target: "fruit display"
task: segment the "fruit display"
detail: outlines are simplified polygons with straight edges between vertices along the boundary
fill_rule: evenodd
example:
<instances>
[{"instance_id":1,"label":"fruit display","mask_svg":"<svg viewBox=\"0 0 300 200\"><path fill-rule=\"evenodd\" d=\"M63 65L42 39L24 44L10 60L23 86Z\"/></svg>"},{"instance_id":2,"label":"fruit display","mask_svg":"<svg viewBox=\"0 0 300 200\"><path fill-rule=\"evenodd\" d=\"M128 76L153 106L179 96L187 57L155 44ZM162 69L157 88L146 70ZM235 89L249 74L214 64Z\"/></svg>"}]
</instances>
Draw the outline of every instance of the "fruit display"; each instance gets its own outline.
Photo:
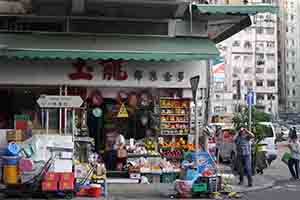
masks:
<instances>
[{"instance_id":1,"label":"fruit display","mask_svg":"<svg viewBox=\"0 0 300 200\"><path fill-rule=\"evenodd\" d=\"M161 127L160 125L161 131L161 135L186 135L190 133L190 100L188 99L183 99L185 98L180 99L176 98L177 99L167 98L161 98L160 101L161 112L160 115Z\"/></svg>"},{"instance_id":2,"label":"fruit display","mask_svg":"<svg viewBox=\"0 0 300 200\"><path fill-rule=\"evenodd\" d=\"M161 152L161 155L164 157L175 158L179 158L181 159L183 155L182 151L180 150L165 150Z\"/></svg>"},{"instance_id":3,"label":"fruit display","mask_svg":"<svg viewBox=\"0 0 300 200\"><path fill-rule=\"evenodd\" d=\"M175 108L180 109L185 108L189 108L190 104L190 100L186 99L167 99L169 98L165 99L163 97L160 101L161 108Z\"/></svg>"},{"instance_id":4,"label":"fruit display","mask_svg":"<svg viewBox=\"0 0 300 200\"><path fill-rule=\"evenodd\" d=\"M154 140L150 139L145 139L144 141L144 145L146 149L146 150L150 151L148 150L152 151L150 150L155 150L156 144L156 143Z\"/></svg>"}]
</instances>

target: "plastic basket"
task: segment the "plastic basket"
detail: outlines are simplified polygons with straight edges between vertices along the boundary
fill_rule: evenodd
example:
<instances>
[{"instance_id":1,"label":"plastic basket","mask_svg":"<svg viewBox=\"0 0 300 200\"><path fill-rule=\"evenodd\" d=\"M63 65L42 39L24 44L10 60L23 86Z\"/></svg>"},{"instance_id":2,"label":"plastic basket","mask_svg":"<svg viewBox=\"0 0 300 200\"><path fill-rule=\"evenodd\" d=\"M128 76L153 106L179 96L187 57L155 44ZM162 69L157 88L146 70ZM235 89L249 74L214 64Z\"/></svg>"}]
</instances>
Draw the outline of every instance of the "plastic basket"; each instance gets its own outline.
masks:
<instances>
[{"instance_id":1,"label":"plastic basket","mask_svg":"<svg viewBox=\"0 0 300 200\"><path fill-rule=\"evenodd\" d=\"M207 184L205 183L201 183L199 184L193 184L192 189L193 192L207 192Z\"/></svg>"},{"instance_id":2,"label":"plastic basket","mask_svg":"<svg viewBox=\"0 0 300 200\"><path fill-rule=\"evenodd\" d=\"M173 173L172 172L168 173L163 173L161 176L161 183L174 183L177 178L177 173Z\"/></svg>"}]
</instances>

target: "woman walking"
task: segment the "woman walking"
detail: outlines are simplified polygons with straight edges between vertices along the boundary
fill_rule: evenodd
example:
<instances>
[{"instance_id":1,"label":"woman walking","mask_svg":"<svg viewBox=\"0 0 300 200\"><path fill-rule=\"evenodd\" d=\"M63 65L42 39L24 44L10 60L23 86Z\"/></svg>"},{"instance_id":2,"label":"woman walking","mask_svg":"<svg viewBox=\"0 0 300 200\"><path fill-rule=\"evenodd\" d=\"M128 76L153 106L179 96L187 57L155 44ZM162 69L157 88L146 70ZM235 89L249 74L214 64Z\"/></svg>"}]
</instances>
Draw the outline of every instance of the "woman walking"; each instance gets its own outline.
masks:
<instances>
[{"instance_id":1,"label":"woman walking","mask_svg":"<svg viewBox=\"0 0 300 200\"><path fill-rule=\"evenodd\" d=\"M291 158L288 162L288 166L293 180L299 179L299 169L300 151L300 145L298 141L298 138L296 134L295 134L291 136L291 138L290 142L288 146L291 152Z\"/></svg>"}]
</instances>

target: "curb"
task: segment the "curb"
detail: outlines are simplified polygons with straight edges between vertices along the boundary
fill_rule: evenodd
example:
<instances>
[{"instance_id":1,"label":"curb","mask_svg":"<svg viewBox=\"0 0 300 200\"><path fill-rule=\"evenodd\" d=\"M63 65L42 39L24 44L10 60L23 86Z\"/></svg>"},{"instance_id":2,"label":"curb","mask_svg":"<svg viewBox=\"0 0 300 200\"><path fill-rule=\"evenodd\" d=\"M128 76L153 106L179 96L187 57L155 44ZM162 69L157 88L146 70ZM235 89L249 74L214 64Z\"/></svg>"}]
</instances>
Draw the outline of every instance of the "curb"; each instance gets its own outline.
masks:
<instances>
[{"instance_id":1,"label":"curb","mask_svg":"<svg viewBox=\"0 0 300 200\"><path fill-rule=\"evenodd\" d=\"M236 189L233 185L233 190L234 192L243 193L258 191L267 189L271 188L275 185L276 181L272 180L271 182L270 180L270 183L262 185L264 186L260 186L254 187L256 186L249 188L244 188Z\"/></svg>"}]
</instances>

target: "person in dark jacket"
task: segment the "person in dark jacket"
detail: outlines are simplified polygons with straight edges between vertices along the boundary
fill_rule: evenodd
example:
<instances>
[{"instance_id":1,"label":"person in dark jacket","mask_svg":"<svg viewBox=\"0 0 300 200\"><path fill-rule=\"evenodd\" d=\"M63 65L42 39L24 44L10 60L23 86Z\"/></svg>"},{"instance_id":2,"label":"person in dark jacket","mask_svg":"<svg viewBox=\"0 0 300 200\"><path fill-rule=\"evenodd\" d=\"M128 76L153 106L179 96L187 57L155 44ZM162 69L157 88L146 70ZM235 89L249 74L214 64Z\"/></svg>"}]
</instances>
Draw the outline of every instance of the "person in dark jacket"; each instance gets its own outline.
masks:
<instances>
[{"instance_id":1,"label":"person in dark jacket","mask_svg":"<svg viewBox=\"0 0 300 200\"><path fill-rule=\"evenodd\" d=\"M243 184L244 178L244 174L246 171L246 175L248 179L248 186L251 187L252 187L253 184L252 179L252 168L251 149L251 145L250 140L254 138L254 134L246 129L245 128L241 128L238 134L235 138L234 141L236 145L237 151L237 156L239 168L239 172L240 180L239 184Z\"/></svg>"}]
</instances>

